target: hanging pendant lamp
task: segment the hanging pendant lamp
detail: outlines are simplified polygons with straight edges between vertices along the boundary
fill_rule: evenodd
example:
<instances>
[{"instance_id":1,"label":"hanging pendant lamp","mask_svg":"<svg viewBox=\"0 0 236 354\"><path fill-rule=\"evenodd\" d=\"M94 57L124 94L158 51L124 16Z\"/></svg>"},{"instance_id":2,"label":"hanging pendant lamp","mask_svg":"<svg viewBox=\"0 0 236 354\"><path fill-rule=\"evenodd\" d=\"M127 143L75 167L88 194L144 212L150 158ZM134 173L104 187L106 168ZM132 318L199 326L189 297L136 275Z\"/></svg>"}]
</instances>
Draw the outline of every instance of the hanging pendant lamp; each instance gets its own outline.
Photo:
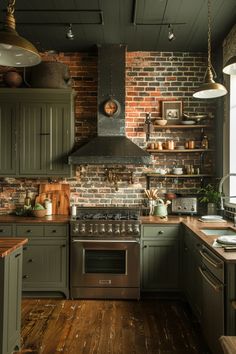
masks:
<instances>
[{"instance_id":1,"label":"hanging pendant lamp","mask_svg":"<svg viewBox=\"0 0 236 354\"><path fill-rule=\"evenodd\" d=\"M15 0L9 0L5 22L3 28L0 32L0 65L4 66L23 67L27 67L36 65L41 62L41 58L37 50L34 45L24 38L20 36L15 29L15 25L14 10Z\"/></svg>"},{"instance_id":2,"label":"hanging pendant lamp","mask_svg":"<svg viewBox=\"0 0 236 354\"><path fill-rule=\"evenodd\" d=\"M215 98L223 96L227 94L227 91L225 87L221 84L214 81L214 76L216 76L214 69L211 63L211 31L210 20L211 22L210 13L210 0L208 0L208 55L207 68L205 76L205 82L194 92L193 97L202 99L206 99Z\"/></svg>"},{"instance_id":3,"label":"hanging pendant lamp","mask_svg":"<svg viewBox=\"0 0 236 354\"><path fill-rule=\"evenodd\" d=\"M236 56L234 56L230 58L226 63L223 69L223 73L230 75L236 75Z\"/></svg>"}]
</instances>

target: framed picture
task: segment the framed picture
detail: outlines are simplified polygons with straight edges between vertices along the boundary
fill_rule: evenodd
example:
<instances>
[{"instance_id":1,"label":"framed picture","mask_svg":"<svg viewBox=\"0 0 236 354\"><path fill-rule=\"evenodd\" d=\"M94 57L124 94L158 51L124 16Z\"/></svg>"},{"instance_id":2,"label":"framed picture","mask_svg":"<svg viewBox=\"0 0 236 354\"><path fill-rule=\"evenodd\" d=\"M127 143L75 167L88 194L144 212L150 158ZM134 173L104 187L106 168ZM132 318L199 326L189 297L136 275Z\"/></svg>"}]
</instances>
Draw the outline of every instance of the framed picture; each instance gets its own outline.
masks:
<instances>
[{"instance_id":1,"label":"framed picture","mask_svg":"<svg viewBox=\"0 0 236 354\"><path fill-rule=\"evenodd\" d=\"M176 124L180 122L182 118L182 102L180 101L162 101L162 115L163 119L167 119L169 123Z\"/></svg>"}]
</instances>

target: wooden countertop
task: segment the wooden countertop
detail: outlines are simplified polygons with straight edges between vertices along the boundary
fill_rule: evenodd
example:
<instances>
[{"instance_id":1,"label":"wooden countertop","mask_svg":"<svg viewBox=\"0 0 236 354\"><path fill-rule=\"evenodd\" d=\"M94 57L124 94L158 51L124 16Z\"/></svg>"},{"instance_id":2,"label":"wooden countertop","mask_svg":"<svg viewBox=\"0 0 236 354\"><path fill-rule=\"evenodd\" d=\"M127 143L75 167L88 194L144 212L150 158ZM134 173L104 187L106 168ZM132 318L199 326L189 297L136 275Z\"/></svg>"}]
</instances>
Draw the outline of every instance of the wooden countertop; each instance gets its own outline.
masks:
<instances>
[{"instance_id":1,"label":"wooden countertop","mask_svg":"<svg viewBox=\"0 0 236 354\"><path fill-rule=\"evenodd\" d=\"M24 238L20 238L2 237L0 239L0 258L4 258L5 257L15 250L23 245L28 242L28 239Z\"/></svg>"},{"instance_id":2,"label":"wooden countertop","mask_svg":"<svg viewBox=\"0 0 236 354\"><path fill-rule=\"evenodd\" d=\"M56 215L41 217L43 218L31 217L30 216L26 217L13 215L0 215L0 223L25 223L23 224L30 223L68 223L71 218L71 216L63 215Z\"/></svg>"},{"instance_id":3,"label":"wooden countertop","mask_svg":"<svg viewBox=\"0 0 236 354\"><path fill-rule=\"evenodd\" d=\"M213 243L217 237L216 235L209 235L207 236L200 230L205 228L212 229L210 228L223 229L229 227L236 231L236 227L234 227L232 221L210 223L198 221L199 217L193 216L195 217L187 216L174 216L170 215L172 216L168 216L167 220L161 218L157 216L151 216L141 217L142 224L177 224L181 223L188 227L190 230L194 232L196 236L204 243L211 248L211 250L219 256L225 261L235 263L236 261L236 251L227 252L226 253L222 247L213 247Z\"/></svg>"}]
</instances>

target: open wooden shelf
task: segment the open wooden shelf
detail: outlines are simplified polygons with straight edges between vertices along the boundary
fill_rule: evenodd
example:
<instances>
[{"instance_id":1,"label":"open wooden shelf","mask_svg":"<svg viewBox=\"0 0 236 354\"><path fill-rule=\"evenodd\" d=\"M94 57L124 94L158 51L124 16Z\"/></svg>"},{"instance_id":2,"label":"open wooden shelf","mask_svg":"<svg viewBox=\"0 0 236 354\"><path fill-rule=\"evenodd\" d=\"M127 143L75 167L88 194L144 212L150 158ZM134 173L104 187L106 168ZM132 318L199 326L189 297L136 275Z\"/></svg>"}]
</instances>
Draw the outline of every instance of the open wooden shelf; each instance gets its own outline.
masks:
<instances>
[{"instance_id":1,"label":"open wooden shelf","mask_svg":"<svg viewBox=\"0 0 236 354\"><path fill-rule=\"evenodd\" d=\"M145 151L152 153L182 153L200 152L207 152L214 151L214 149L202 149L198 148L200 149L180 149L182 150L176 149L169 150L165 149L161 150L153 149L148 149Z\"/></svg>"},{"instance_id":2,"label":"open wooden shelf","mask_svg":"<svg viewBox=\"0 0 236 354\"><path fill-rule=\"evenodd\" d=\"M211 128L212 126L208 124L198 124L186 125L182 124L174 125L168 125L170 124L162 126L160 125L153 125L154 128L159 130L162 129L187 129L192 128L190 129L195 128Z\"/></svg>"},{"instance_id":3,"label":"open wooden shelf","mask_svg":"<svg viewBox=\"0 0 236 354\"><path fill-rule=\"evenodd\" d=\"M208 177L212 177L212 175L210 174L167 174L149 173L145 173L146 177L157 178L199 178Z\"/></svg>"}]
</instances>

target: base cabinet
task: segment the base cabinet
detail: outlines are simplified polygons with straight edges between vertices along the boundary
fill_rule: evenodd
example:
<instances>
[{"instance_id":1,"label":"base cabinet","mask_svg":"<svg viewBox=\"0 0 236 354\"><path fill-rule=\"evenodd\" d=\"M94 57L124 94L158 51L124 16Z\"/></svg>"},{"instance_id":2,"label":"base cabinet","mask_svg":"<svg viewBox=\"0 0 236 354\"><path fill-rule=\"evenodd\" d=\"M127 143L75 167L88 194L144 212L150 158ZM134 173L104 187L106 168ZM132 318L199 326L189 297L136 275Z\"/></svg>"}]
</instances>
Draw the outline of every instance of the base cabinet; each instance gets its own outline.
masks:
<instances>
[{"instance_id":1,"label":"base cabinet","mask_svg":"<svg viewBox=\"0 0 236 354\"><path fill-rule=\"evenodd\" d=\"M11 354L15 350L20 348L20 341L21 319L21 307L22 273L22 246L10 254L5 257L0 259L0 304L1 308L0 315L0 354Z\"/></svg>"},{"instance_id":2,"label":"base cabinet","mask_svg":"<svg viewBox=\"0 0 236 354\"><path fill-rule=\"evenodd\" d=\"M226 333L224 324L226 319L225 312L225 288L224 279L225 275L224 262L199 240L192 231L186 228L183 235L183 272L184 278L183 286L185 294L192 310L201 325L202 333L212 353L217 354L222 354L222 350L220 346L219 338Z\"/></svg>"},{"instance_id":3,"label":"base cabinet","mask_svg":"<svg viewBox=\"0 0 236 354\"><path fill-rule=\"evenodd\" d=\"M157 225L142 225L141 263L142 265L142 272L141 283L142 291L175 291L179 290L179 225L168 226L155 224Z\"/></svg>"},{"instance_id":4,"label":"base cabinet","mask_svg":"<svg viewBox=\"0 0 236 354\"><path fill-rule=\"evenodd\" d=\"M183 288L186 297L194 314L197 318L199 322L201 322L202 310L202 278L200 273L199 268L201 264L201 258L200 251L202 244L196 236L188 229L184 229L183 234L182 260Z\"/></svg>"},{"instance_id":5,"label":"base cabinet","mask_svg":"<svg viewBox=\"0 0 236 354\"><path fill-rule=\"evenodd\" d=\"M68 239L68 225L51 225L38 225L26 224L24 225L16 225L16 236L28 237L28 244L23 249L23 282L22 286L23 294L27 296L33 295L42 296L46 293L52 293L59 296L63 295L67 298L69 297L69 293L68 256L69 252Z\"/></svg>"}]
</instances>

